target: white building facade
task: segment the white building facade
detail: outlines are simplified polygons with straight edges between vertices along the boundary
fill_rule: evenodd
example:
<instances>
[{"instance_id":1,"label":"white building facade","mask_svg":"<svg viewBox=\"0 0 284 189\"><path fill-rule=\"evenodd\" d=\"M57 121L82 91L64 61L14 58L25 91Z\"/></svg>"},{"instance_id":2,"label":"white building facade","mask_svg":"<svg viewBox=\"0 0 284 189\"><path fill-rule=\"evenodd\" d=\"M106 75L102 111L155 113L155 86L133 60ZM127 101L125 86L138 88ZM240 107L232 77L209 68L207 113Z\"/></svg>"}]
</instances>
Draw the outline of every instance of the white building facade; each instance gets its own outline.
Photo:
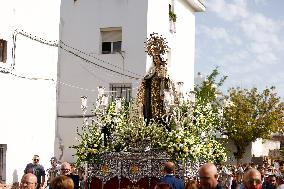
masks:
<instances>
[{"instance_id":1,"label":"white building facade","mask_svg":"<svg viewBox=\"0 0 284 189\"><path fill-rule=\"evenodd\" d=\"M10 0L8 1L0 0L1 9L0 14L1 19L0 36L0 81L1 85L0 100L0 131L1 135L0 140L0 183L5 183L9 184L19 182L23 174L26 164L32 162L33 154L38 154L41 158L40 162L46 169L50 165L49 160L54 154L55 123L56 113L56 74L58 55L58 48L44 44L35 40L37 38L43 42L43 39L52 40L57 40L59 35L60 9L60 2L56 0L41 1L33 0L24 1L20 0ZM15 40L12 39L16 29L25 32L33 38L32 39L18 33Z\"/></svg>"},{"instance_id":2,"label":"white building facade","mask_svg":"<svg viewBox=\"0 0 284 189\"><path fill-rule=\"evenodd\" d=\"M194 59L195 37L195 12L206 10L201 1L197 0L123 0L119 1L113 0L76 0L74 1L61 1L60 33L61 47L59 51L58 72L58 80L60 84L57 87L57 117L56 132L55 153L60 159L74 162L74 150L68 148L75 143L76 133L76 127L81 126L83 122L80 97L83 96L88 96L88 110L84 116L91 115L91 110L97 97L97 87L102 86L111 101L118 96L128 98L135 97L140 81L151 66L152 61L145 52L144 43L151 33L155 32L166 38L171 51L163 58L168 59L169 75L176 82L183 82L185 91L192 89L194 82ZM169 10L176 14L176 22L170 21L169 16Z\"/></svg>"}]
</instances>

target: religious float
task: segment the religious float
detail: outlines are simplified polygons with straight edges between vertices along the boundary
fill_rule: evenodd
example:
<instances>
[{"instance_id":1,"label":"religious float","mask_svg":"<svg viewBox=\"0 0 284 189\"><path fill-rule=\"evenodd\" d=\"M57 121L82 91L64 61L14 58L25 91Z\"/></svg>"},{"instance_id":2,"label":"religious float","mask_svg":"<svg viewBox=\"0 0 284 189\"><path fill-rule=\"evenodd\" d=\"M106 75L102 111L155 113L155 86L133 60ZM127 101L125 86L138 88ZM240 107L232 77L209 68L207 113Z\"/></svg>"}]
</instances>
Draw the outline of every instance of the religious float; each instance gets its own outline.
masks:
<instances>
[{"instance_id":1,"label":"religious float","mask_svg":"<svg viewBox=\"0 0 284 189\"><path fill-rule=\"evenodd\" d=\"M86 171L88 180L88 188L121 189L152 189L162 175L163 164L170 160L176 162L176 176L184 179L196 177L199 165L208 161L219 163L226 160L226 155L225 150L221 143L216 140L216 126L220 118L220 111L215 108L212 104L204 101L196 95L194 98L184 96L180 89L183 83L176 84L172 82L167 73L167 62L163 57L167 52L168 46L164 38L153 32L145 43L145 48L148 55L152 57L153 65L141 82L136 99L129 103L124 102L120 99L117 99L113 102L107 103L108 97L100 87L96 105L93 111L94 117L89 125L85 120L82 127L78 127L77 131L78 135L78 144L72 147L76 152L77 164L86 167Z\"/></svg>"}]
</instances>

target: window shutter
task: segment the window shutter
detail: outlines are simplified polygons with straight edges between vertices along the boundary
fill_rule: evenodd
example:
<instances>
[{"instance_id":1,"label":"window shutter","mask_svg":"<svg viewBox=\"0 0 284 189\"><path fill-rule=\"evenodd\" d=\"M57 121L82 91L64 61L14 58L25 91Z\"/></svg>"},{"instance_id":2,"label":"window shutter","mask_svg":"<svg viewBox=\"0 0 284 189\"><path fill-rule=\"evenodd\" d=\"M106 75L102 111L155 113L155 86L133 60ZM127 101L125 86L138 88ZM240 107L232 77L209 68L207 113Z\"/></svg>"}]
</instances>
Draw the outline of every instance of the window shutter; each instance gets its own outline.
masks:
<instances>
[{"instance_id":1,"label":"window shutter","mask_svg":"<svg viewBox=\"0 0 284 189\"><path fill-rule=\"evenodd\" d=\"M0 62L6 63L7 57L7 41L2 39L0 39Z\"/></svg>"},{"instance_id":2,"label":"window shutter","mask_svg":"<svg viewBox=\"0 0 284 189\"><path fill-rule=\"evenodd\" d=\"M113 42L122 41L122 34L121 30L116 30L112 31L101 31L102 37L102 42Z\"/></svg>"},{"instance_id":3,"label":"window shutter","mask_svg":"<svg viewBox=\"0 0 284 189\"><path fill-rule=\"evenodd\" d=\"M3 63L6 63L7 59L7 42L5 39L4 41L3 45L4 43L3 52Z\"/></svg>"},{"instance_id":4,"label":"window shutter","mask_svg":"<svg viewBox=\"0 0 284 189\"><path fill-rule=\"evenodd\" d=\"M3 62L3 54L4 48L4 44L2 39L0 39L0 62Z\"/></svg>"}]
</instances>

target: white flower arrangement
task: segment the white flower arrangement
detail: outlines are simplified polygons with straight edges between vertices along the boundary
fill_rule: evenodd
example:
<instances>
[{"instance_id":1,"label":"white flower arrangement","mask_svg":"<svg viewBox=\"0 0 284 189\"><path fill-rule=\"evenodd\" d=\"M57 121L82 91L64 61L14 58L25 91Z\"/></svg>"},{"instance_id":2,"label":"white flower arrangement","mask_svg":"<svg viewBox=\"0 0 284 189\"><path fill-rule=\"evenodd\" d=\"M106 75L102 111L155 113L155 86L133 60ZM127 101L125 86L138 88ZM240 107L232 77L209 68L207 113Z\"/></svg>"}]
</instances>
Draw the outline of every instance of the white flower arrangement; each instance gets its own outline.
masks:
<instances>
[{"instance_id":1,"label":"white flower arrangement","mask_svg":"<svg viewBox=\"0 0 284 189\"><path fill-rule=\"evenodd\" d=\"M211 104L204 104L197 98L194 104L190 102L184 102L179 106L175 107L172 113L172 117L166 125L159 122L151 121L147 124L145 120L137 115L131 117L129 107L121 105L121 111L117 113L115 106L115 102L111 103L107 111L103 114L99 114L99 120L97 121L85 131L81 134L81 138L78 145L74 146L79 161L84 162L92 162L99 161L99 156L106 152L118 151L127 151L144 150L153 148L157 148L163 150L174 159L178 160L189 159L193 161L200 161L223 162L227 158L225 149L221 143L215 139L216 127L222 117L219 110L214 108ZM107 146L105 141L106 137L100 131L101 125L103 125L108 127L111 136L107 138Z\"/></svg>"}]
</instances>

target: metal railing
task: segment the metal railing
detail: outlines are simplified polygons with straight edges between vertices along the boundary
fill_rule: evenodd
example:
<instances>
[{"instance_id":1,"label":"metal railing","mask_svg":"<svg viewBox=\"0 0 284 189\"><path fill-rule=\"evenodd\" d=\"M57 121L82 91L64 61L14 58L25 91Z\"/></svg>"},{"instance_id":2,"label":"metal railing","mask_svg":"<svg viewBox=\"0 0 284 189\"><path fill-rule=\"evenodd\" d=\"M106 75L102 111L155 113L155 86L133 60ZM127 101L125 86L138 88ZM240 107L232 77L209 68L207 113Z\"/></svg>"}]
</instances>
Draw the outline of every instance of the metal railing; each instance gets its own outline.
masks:
<instances>
[{"instance_id":1,"label":"metal railing","mask_svg":"<svg viewBox=\"0 0 284 189\"><path fill-rule=\"evenodd\" d=\"M132 87L131 84L121 83L111 83L110 86L110 90L112 91L113 95L111 97L111 101L114 101L116 97L124 98L126 102L130 102L132 95L131 96L132 91Z\"/></svg>"}]
</instances>

